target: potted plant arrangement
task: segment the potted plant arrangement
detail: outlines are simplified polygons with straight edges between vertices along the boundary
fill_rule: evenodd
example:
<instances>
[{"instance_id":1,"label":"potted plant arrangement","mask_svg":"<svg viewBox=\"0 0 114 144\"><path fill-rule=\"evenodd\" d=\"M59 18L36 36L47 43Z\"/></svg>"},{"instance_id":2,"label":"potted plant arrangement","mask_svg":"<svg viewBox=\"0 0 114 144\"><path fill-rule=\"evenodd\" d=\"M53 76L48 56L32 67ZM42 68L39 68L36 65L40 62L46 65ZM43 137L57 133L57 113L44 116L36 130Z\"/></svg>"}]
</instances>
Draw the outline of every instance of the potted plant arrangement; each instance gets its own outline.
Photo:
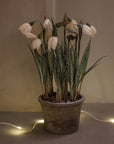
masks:
<instances>
[{"instance_id":1,"label":"potted plant arrangement","mask_svg":"<svg viewBox=\"0 0 114 144\"><path fill-rule=\"evenodd\" d=\"M93 68L97 66L98 62L104 57L99 58L91 67L87 68L87 66L90 50L91 41L96 33L95 27L86 22L82 21L81 20L78 24L75 20L71 19L65 14L63 20L57 24L53 18L45 18L43 23L39 22L41 26L41 32L37 35L32 32L32 28L34 24L39 21L34 21L29 23L25 23L18 28L27 38L33 39L31 45L27 44L32 54L37 68L41 83L43 94L38 98L41 105L43 115L44 119L44 126L46 130L52 133L57 134L69 134L74 132L78 130L80 115L81 108L84 98L80 93L82 85L84 78ZM83 34L89 35L90 39L81 57L80 55L81 41ZM58 35L61 30L61 35ZM58 38L61 36L61 39Z\"/></svg>"}]
</instances>

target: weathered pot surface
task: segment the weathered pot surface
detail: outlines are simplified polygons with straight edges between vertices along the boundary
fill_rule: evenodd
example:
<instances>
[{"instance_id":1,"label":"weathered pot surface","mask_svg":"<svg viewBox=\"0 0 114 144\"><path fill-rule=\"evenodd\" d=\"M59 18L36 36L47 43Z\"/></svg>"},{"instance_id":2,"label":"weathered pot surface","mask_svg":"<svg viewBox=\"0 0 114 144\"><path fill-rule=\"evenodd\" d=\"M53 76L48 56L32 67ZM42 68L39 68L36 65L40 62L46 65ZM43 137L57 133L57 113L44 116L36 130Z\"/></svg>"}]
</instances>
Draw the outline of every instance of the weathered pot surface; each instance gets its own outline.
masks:
<instances>
[{"instance_id":1,"label":"weathered pot surface","mask_svg":"<svg viewBox=\"0 0 114 144\"><path fill-rule=\"evenodd\" d=\"M47 131L52 133L55 134L69 134L77 131L79 126L80 113L83 101L84 101L84 97L81 95L81 99L73 102L61 103L54 103L47 101L46 101L42 99L42 96L42 95L38 97L40 98L38 98L41 105L41 107L44 119L44 126Z\"/></svg>"}]
</instances>

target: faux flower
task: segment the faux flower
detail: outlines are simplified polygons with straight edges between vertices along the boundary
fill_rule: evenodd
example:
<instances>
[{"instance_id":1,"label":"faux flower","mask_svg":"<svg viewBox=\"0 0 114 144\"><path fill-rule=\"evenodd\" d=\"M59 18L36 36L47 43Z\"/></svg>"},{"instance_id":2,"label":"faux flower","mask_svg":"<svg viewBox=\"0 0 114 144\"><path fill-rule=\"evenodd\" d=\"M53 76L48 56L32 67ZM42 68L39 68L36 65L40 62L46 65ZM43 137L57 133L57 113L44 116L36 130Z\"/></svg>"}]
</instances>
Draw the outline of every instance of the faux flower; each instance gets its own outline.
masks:
<instances>
[{"instance_id":1,"label":"faux flower","mask_svg":"<svg viewBox=\"0 0 114 144\"><path fill-rule=\"evenodd\" d=\"M27 38L37 38L37 36L35 34L28 32L26 35Z\"/></svg>"},{"instance_id":2,"label":"faux flower","mask_svg":"<svg viewBox=\"0 0 114 144\"><path fill-rule=\"evenodd\" d=\"M41 45L41 41L38 37L36 40L35 38L32 42L32 47L33 49L37 49L37 51L40 47Z\"/></svg>"},{"instance_id":3,"label":"faux flower","mask_svg":"<svg viewBox=\"0 0 114 144\"><path fill-rule=\"evenodd\" d=\"M74 20L70 20L72 21L66 25L66 28L71 31L75 32L79 31L78 30L77 22L73 19Z\"/></svg>"},{"instance_id":4,"label":"faux flower","mask_svg":"<svg viewBox=\"0 0 114 144\"><path fill-rule=\"evenodd\" d=\"M94 37L95 33L96 35L96 30L94 26L83 25L83 26L82 30L84 34L89 35L92 37Z\"/></svg>"},{"instance_id":5,"label":"faux flower","mask_svg":"<svg viewBox=\"0 0 114 144\"><path fill-rule=\"evenodd\" d=\"M48 30L52 31L53 29L52 23L51 23L50 19L47 18L47 20L46 18L43 24L43 27Z\"/></svg>"},{"instance_id":6,"label":"faux flower","mask_svg":"<svg viewBox=\"0 0 114 144\"><path fill-rule=\"evenodd\" d=\"M30 33L32 30L32 26L28 23L25 23L23 24L19 27L19 29L25 36L29 31Z\"/></svg>"},{"instance_id":7,"label":"faux flower","mask_svg":"<svg viewBox=\"0 0 114 144\"><path fill-rule=\"evenodd\" d=\"M58 38L56 36L52 36L48 41L48 49L50 52L51 48L54 50L55 50L58 42Z\"/></svg>"}]
</instances>

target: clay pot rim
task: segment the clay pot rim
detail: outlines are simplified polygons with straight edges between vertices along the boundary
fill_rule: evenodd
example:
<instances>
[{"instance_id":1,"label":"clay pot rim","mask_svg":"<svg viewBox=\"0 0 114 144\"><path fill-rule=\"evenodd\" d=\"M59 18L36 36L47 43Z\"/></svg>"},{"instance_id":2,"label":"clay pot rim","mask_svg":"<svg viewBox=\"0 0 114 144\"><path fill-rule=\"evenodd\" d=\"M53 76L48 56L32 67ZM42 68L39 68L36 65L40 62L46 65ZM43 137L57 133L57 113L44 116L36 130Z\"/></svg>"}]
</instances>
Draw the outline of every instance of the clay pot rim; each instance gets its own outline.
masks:
<instances>
[{"instance_id":1,"label":"clay pot rim","mask_svg":"<svg viewBox=\"0 0 114 144\"><path fill-rule=\"evenodd\" d=\"M57 102L53 102L47 101L42 99L42 95L41 94L38 98L38 101L41 103L52 106L59 106L57 107L66 106L70 106L79 104L83 103L83 102L85 99L85 97L81 95L80 96L82 97L80 98L82 99L78 100L71 102L72 101L64 102L59 102L61 103Z\"/></svg>"}]
</instances>

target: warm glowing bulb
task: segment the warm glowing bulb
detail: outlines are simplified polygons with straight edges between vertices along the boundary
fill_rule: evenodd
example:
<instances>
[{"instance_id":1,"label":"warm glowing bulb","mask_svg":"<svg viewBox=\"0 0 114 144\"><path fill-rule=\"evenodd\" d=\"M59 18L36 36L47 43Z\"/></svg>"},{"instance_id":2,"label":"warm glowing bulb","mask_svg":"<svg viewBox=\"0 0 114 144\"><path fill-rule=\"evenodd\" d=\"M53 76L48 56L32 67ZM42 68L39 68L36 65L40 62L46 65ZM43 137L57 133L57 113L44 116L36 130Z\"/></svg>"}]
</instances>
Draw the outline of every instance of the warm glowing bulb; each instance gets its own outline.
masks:
<instances>
[{"instance_id":1,"label":"warm glowing bulb","mask_svg":"<svg viewBox=\"0 0 114 144\"><path fill-rule=\"evenodd\" d=\"M21 130L23 128L18 126L16 127Z\"/></svg>"},{"instance_id":2,"label":"warm glowing bulb","mask_svg":"<svg viewBox=\"0 0 114 144\"><path fill-rule=\"evenodd\" d=\"M37 123L44 123L44 119L40 119L42 120L38 120Z\"/></svg>"},{"instance_id":3,"label":"warm glowing bulb","mask_svg":"<svg viewBox=\"0 0 114 144\"><path fill-rule=\"evenodd\" d=\"M110 122L114 123L114 119L110 119Z\"/></svg>"}]
</instances>

